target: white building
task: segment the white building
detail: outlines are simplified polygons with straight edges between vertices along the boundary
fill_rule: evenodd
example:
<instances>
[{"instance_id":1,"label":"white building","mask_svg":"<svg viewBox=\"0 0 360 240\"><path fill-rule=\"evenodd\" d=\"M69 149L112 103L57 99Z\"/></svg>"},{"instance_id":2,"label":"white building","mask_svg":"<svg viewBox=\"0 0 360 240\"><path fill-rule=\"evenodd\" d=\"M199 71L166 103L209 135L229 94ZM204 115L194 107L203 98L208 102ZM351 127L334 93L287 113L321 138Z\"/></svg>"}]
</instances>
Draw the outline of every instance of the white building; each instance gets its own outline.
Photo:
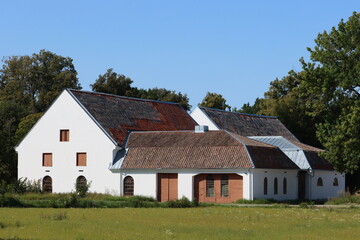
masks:
<instances>
[{"instance_id":1,"label":"white building","mask_svg":"<svg viewBox=\"0 0 360 240\"><path fill-rule=\"evenodd\" d=\"M318 199L333 197L340 191L344 191L344 176L332 170L331 165L316 155L320 150L301 143L274 117L255 116L201 108L197 108L192 114L193 119L179 104L122 97L113 95L73 90L65 90L58 98L17 147L18 157L18 178L42 179L43 190L54 192L73 192L76 181L91 182L90 191L118 195L141 195L154 197L161 201L184 197L210 202L232 202L238 199L270 198L279 200L303 198ZM209 126L210 132L205 126L194 131L196 124Z\"/></svg>"},{"instance_id":2,"label":"white building","mask_svg":"<svg viewBox=\"0 0 360 240\"><path fill-rule=\"evenodd\" d=\"M332 165L317 154L323 150L302 143L275 117L254 115L250 114L244 114L212 109L197 107L190 115L200 124L204 124L208 125L210 130L217 130L222 129L233 132L251 139L277 147L293 161L300 169L297 174L297 186L292 186L298 188L298 198L303 199L325 199L336 196L341 192L345 192L345 175L338 172L334 171Z\"/></svg>"}]
</instances>

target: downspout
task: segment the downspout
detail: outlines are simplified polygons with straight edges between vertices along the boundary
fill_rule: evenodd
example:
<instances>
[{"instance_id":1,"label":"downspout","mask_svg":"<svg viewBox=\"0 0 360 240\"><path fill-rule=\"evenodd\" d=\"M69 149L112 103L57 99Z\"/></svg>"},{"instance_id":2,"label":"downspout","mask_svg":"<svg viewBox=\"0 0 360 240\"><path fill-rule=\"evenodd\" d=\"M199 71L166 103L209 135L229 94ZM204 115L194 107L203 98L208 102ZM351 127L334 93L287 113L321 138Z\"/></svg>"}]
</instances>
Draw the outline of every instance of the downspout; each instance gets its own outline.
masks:
<instances>
[{"instance_id":1,"label":"downspout","mask_svg":"<svg viewBox=\"0 0 360 240\"><path fill-rule=\"evenodd\" d=\"M249 194L250 192L249 196L249 200L253 200L253 186L252 188L253 182L252 184L253 180L253 173L251 172L251 168L249 168L249 191L250 189Z\"/></svg>"},{"instance_id":2,"label":"downspout","mask_svg":"<svg viewBox=\"0 0 360 240\"><path fill-rule=\"evenodd\" d=\"M309 197L309 200L312 200L312 181L313 183L312 179L314 178L315 174L316 173L314 173L312 168L309 168L308 170L309 174L307 175L311 176L309 178L309 195L308 193Z\"/></svg>"}]
</instances>

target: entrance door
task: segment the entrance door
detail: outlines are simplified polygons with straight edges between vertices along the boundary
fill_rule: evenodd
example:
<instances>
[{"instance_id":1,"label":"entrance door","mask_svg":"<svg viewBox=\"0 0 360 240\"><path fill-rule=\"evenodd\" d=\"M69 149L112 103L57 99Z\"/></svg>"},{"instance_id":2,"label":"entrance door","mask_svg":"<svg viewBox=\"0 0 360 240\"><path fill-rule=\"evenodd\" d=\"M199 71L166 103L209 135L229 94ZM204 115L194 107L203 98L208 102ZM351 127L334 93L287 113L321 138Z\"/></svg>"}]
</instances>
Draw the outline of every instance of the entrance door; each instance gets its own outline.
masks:
<instances>
[{"instance_id":1,"label":"entrance door","mask_svg":"<svg viewBox=\"0 0 360 240\"><path fill-rule=\"evenodd\" d=\"M170 200L174 200L178 199L178 174L176 173L158 173L158 192L157 197L158 201L165 202Z\"/></svg>"},{"instance_id":2,"label":"entrance door","mask_svg":"<svg viewBox=\"0 0 360 240\"><path fill-rule=\"evenodd\" d=\"M299 200L303 200L305 199L306 187L306 171L299 171L298 174L298 198Z\"/></svg>"}]
</instances>

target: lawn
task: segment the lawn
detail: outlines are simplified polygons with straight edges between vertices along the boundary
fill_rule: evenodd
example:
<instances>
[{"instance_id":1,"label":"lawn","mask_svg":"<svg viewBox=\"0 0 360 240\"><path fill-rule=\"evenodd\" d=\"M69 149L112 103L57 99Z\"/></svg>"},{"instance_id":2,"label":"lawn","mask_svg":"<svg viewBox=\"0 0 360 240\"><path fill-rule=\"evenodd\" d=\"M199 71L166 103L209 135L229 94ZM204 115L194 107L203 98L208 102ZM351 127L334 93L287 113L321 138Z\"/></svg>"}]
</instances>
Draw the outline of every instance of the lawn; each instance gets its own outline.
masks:
<instances>
[{"instance_id":1,"label":"lawn","mask_svg":"<svg viewBox=\"0 0 360 240\"><path fill-rule=\"evenodd\" d=\"M172 209L168 208L152 208L80 209L23 208L0 208L0 239L94 239L98 240L103 239L109 240L114 239L357 239L360 234L360 209L356 208L336 209L271 208L203 207L205 208Z\"/></svg>"}]
</instances>

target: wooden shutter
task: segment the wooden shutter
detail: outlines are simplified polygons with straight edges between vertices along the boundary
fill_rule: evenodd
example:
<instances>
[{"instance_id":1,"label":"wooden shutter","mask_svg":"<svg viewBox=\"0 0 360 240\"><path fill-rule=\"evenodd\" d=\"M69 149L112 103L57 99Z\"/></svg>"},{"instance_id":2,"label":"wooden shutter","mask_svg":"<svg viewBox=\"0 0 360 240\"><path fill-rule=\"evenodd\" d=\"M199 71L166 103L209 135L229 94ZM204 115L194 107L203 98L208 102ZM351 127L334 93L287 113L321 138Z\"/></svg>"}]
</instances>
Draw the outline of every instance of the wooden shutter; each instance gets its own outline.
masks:
<instances>
[{"instance_id":1,"label":"wooden shutter","mask_svg":"<svg viewBox=\"0 0 360 240\"><path fill-rule=\"evenodd\" d=\"M77 157L76 166L86 166L87 164L87 158L86 153L77 153Z\"/></svg>"},{"instance_id":2,"label":"wooden shutter","mask_svg":"<svg viewBox=\"0 0 360 240\"><path fill-rule=\"evenodd\" d=\"M42 165L45 166L52 166L52 153L43 153Z\"/></svg>"},{"instance_id":3,"label":"wooden shutter","mask_svg":"<svg viewBox=\"0 0 360 240\"><path fill-rule=\"evenodd\" d=\"M67 141L65 142L69 141L69 130L60 130L60 141Z\"/></svg>"}]
</instances>

